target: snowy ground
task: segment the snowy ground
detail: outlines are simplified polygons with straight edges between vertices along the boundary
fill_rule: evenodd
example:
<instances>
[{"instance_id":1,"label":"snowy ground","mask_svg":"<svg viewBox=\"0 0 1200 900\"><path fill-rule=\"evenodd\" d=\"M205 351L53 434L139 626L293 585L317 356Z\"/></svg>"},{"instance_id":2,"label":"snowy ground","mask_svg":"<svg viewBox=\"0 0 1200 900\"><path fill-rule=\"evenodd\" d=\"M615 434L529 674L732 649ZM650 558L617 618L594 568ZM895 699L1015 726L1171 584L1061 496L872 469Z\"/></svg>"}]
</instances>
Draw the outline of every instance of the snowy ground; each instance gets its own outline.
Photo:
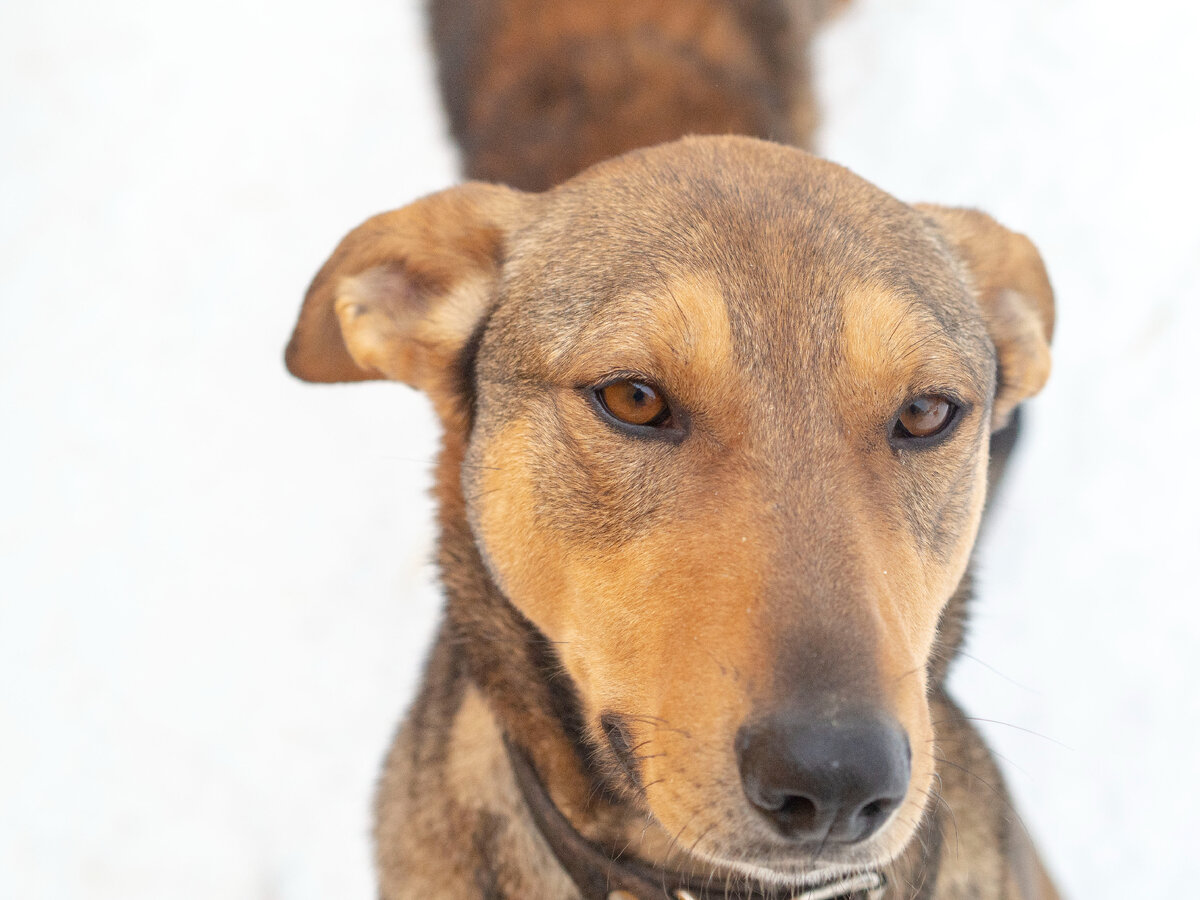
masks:
<instances>
[{"instance_id":1,"label":"snowy ground","mask_svg":"<svg viewBox=\"0 0 1200 900\"><path fill-rule=\"evenodd\" d=\"M380 753L411 692L439 603L429 573L430 505L425 495L436 429L423 399L396 385L312 388L288 379L279 358L304 286L341 234L364 217L454 182L456 165L435 98L417 7L405 0L217 0L200 6L125 0L104 4L52 0L0 10L0 896L35 898L371 898L367 804ZM819 46L827 153L904 199L978 205L1034 237L1048 261L1061 303L1054 378L1030 412L1027 439L986 545L973 641L954 681L972 714L1008 724L988 726L1029 824L1064 886L1075 898L1192 896L1200 726L1200 598L1197 586L1200 303L1199 13L1195 4L1098 0L858 0Z\"/></svg>"}]
</instances>

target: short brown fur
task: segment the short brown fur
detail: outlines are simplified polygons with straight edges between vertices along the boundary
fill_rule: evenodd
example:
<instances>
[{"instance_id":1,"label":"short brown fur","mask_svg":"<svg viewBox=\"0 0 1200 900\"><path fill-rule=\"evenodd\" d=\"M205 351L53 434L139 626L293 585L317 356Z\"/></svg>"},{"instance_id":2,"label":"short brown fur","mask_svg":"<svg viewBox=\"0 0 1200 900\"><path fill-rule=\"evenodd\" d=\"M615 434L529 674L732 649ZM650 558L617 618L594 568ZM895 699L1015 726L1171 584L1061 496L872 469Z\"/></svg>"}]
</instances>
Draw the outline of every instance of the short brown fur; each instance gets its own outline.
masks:
<instances>
[{"instance_id":1,"label":"short brown fur","mask_svg":"<svg viewBox=\"0 0 1200 900\"><path fill-rule=\"evenodd\" d=\"M378 797L376 837L383 898L578 897L523 807L503 745L506 737L527 751L558 808L585 837L658 865L798 885L814 863L764 826L745 802L733 757L734 732L759 710L798 699L831 710L870 701L902 723L914 753L905 802L879 834L857 846L823 851L821 867L883 867L892 897L1054 897L1053 889L1003 794L1001 778L981 741L941 686L960 637L970 555L989 485L989 441L1047 377L1054 300L1033 245L978 212L904 205L841 168L791 148L742 137L694 138L600 162L542 195L473 182L372 219L348 235L313 282L287 353L290 371L313 382L395 378L429 394L445 428L436 481L446 616L420 693L389 755ZM444 91L470 173L542 189L608 156L692 130L805 140L812 115L802 52L790 56L776 22L802 47L823 6L814 3L789 18L783 6L765 3L557 4L511 0L462 5L434 3ZM638 377L663 387L681 419L671 434L629 434L606 419L590 392L611 377ZM951 439L923 451L899 449L887 437L895 414L913 395L952 391L964 410ZM632 55L619 91L588 48L598 44ZM550 86L563 84L584 113L566 117ZM678 65L711 74L711 82L667 70Z\"/></svg>"},{"instance_id":2,"label":"short brown fur","mask_svg":"<svg viewBox=\"0 0 1200 900\"><path fill-rule=\"evenodd\" d=\"M835 3L830 0L737 0L723 4L708 0L617 0L565 3L554 0L433 0L430 19L439 53L441 87L454 134L465 153L468 178L503 182L525 190L545 190L597 162L633 148L666 142L690 134L752 134L809 148L817 116L809 78L808 45L813 29Z\"/></svg>"}]
</instances>

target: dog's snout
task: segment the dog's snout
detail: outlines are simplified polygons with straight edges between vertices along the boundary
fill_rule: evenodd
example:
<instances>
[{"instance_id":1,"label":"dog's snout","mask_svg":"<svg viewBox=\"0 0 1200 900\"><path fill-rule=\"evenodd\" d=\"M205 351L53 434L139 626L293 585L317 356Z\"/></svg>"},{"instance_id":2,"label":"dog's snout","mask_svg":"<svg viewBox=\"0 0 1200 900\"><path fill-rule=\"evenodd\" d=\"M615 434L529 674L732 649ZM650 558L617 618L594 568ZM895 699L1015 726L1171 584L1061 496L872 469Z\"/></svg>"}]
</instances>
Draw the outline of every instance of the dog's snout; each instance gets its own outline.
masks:
<instances>
[{"instance_id":1,"label":"dog's snout","mask_svg":"<svg viewBox=\"0 0 1200 900\"><path fill-rule=\"evenodd\" d=\"M784 836L795 841L850 844L862 841L876 832L905 798L909 784L911 757L908 739L902 727L892 717L875 710L833 715L818 715L788 708L742 726L736 737L737 760L745 794L755 808Z\"/></svg>"}]
</instances>

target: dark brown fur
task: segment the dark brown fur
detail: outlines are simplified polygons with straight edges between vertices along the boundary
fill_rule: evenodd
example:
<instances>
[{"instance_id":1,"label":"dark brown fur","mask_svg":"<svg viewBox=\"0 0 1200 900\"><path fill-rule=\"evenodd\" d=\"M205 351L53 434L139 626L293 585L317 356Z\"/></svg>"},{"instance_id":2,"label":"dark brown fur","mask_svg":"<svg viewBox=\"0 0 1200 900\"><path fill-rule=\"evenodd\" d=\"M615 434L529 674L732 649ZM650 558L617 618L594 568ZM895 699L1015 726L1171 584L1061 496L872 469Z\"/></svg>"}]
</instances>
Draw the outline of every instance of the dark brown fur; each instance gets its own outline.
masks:
<instances>
[{"instance_id":1,"label":"dark brown fur","mask_svg":"<svg viewBox=\"0 0 1200 900\"><path fill-rule=\"evenodd\" d=\"M421 691L390 753L378 795L376 834L382 895L387 898L570 898L578 895L531 824L502 748L505 734L527 751L560 810L589 838L657 864L711 871L712 876L799 879L809 865L748 811L732 760L733 731L756 710L800 696L824 704L867 701L887 709L906 727L915 757L908 798L888 826L861 847L827 851L823 865L886 865L892 897L1054 897L982 741L945 694L941 682L961 639L970 552L988 484L987 444L1006 447L1011 411L1045 381L1054 311L1049 286L1033 245L977 212L906 206L840 168L793 149L746 138L690 139L599 164L541 196L483 184L464 185L372 220L350 234L315 279L287 355L290 370L311 381L393 377L428 392L446 430L436 480L446 616ZM785 53L782 4L555 4L434 4L448 106L471 173L541 188L607 155L694 129L801 139L806 131L776 131L809 104L802 59ZM601 419L589 389L615 374L640 376L664 387L686 421L675 439L630 437ZM966 409L954 437L930 451L897 451L886 440L888 423L907 398L926 390L954 390ZM614 49L635 57L615 89L601 60ZM813 5L796 27L802 39L817 14ZM537 87L569 85L565 98Z\"/></svg>"},{"instance_id":2,"label":"dark brown fur","mask_svg":"<svg viewBox=\"0 0 1200 900\"><path fill-rule=\"evenodd\" d=\"M705 0L613 0L564 3L557 0L435 0L431 5L432 32L438 51L440 84L454 135L464 151L468 178L503 182L525 190L545 190L599 161L638 147L655 145L690 134L749 134L809 148L816 118L807 57L810 34L833 0L735 0L721 4Z\"/></svg>"}]
</instances>

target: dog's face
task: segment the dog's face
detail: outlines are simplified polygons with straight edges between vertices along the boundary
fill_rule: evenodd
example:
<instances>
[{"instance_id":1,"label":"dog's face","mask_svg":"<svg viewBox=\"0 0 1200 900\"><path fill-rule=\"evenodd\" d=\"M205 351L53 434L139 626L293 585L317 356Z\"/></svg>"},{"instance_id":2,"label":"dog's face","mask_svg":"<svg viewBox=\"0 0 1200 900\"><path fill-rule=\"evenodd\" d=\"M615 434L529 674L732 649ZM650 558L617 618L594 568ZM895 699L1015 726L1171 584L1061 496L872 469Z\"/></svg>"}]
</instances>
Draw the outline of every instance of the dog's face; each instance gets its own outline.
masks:
<instances>
[{"instance_id":1,"label":"dog's face","mask_svg":"<svg viewBox=\"0 0 1200 900\"><path fill-rule=\"evenodd\" d=\"M925 679L941 612L965 572L985 496L988 436L1046 378L1053 301L1033 246L980 214L906 206L840 168L797 151L746 139L694 139L610 161L542 196L470 184L371 221L349 236L313 285L288 356L293 372L316 381L392 376L427 389L462 449L461 483L468 521L488 571L505 596L553 643L577 692L592 739L618 782L672 835L702 857L760 875L788 876L812 865L885 863L908 842L925 807L934 764Z\"/></svg>"}]
</instances>

